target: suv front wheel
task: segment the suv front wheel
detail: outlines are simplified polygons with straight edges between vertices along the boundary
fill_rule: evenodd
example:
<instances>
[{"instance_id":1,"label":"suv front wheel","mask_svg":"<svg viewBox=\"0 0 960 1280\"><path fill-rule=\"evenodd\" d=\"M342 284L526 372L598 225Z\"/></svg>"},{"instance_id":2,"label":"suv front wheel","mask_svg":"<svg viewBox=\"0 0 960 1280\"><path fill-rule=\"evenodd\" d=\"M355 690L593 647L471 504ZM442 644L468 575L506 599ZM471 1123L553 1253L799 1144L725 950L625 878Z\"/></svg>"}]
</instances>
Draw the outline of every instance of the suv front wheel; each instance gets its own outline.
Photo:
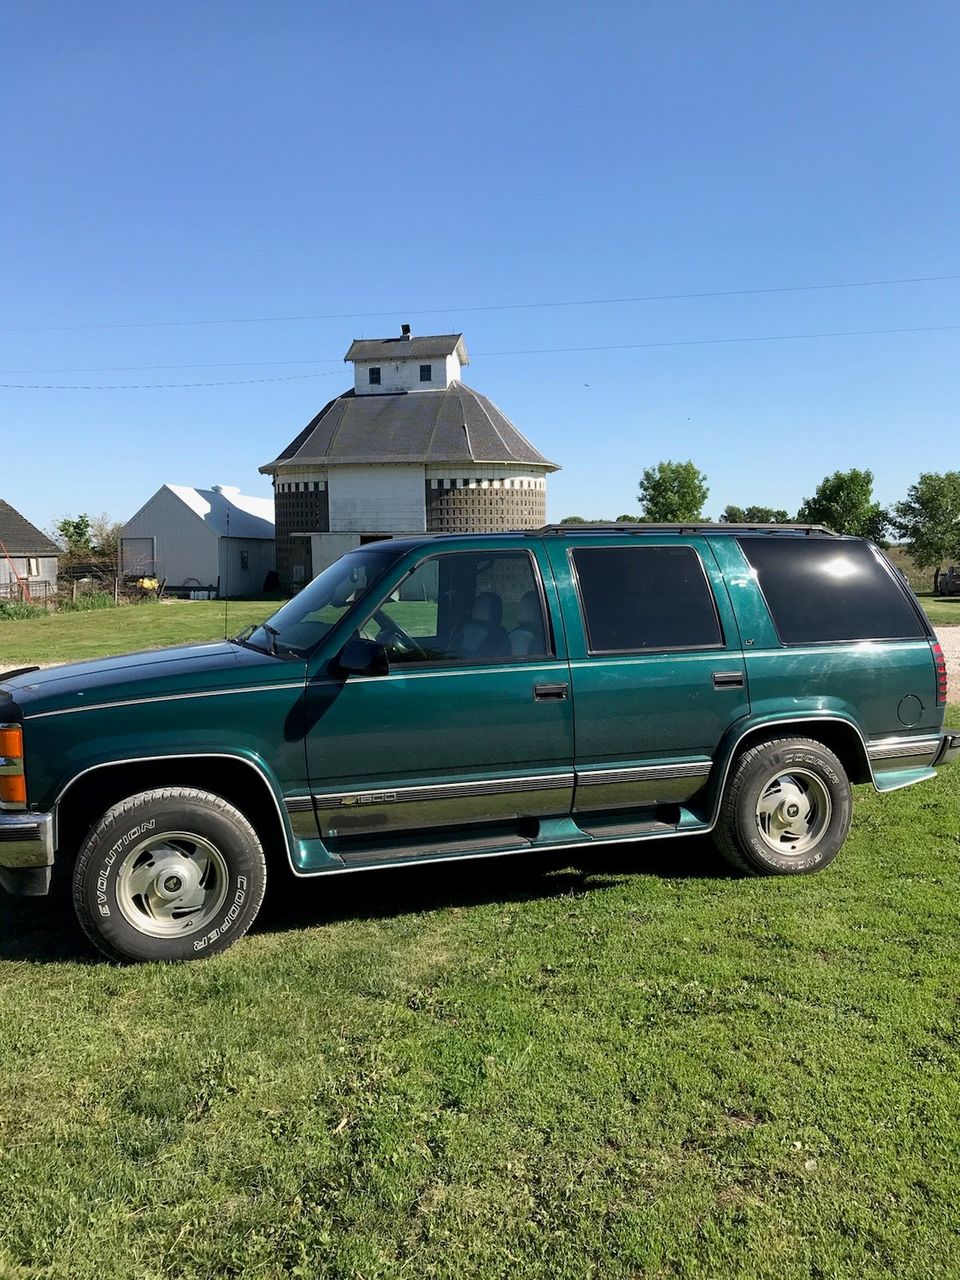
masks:
<instances>
[{"instance_id":1,"label":"suv front wheel","mask_svg":"<svg viewBox=\"0 0 960 1280\"><path fill-rule=\"evenodd\" d=\"M722 800L714 837L718 848L735 867L751 874L793 875L818 871L835 857L847 837L851 821L852 797L850 782L837 756L819 741L802 738L784 738L764 742L743 751L734 761Z\"/></svg>"},{"instance_id":2,"label":"suv front wheel","mask_svg":"<svg viewBox=\"0 0 960 1280\"><path fill-rule=\"evenodd\" d=\"M112 960L185 961L222 951L247 931L257 915L265 891L266 871L264 852L254 829L242 813L219 796L193 788L170 787L137 794L112 807L94 827L80 853L74 871L74 903L79 922L92 942Z\"/></svg>"}]
</instances>

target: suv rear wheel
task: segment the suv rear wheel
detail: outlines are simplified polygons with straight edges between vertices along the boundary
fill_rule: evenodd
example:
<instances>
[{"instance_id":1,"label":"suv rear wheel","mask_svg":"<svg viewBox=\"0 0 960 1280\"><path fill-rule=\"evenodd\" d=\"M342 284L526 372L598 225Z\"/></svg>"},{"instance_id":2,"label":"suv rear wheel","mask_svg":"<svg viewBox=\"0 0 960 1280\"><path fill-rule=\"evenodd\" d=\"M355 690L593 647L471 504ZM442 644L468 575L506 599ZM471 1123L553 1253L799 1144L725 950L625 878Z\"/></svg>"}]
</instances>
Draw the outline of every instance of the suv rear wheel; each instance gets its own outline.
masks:
<instances>
[{"instance_id":1,"label":"suv rear wheel","mask_svg":"<svg viewBox=\"0 0 960 1280\"><path fill-rule=\"evenodd\" d=\"M722 801L714 838L719 849L734 866L749 873L787 875L808 873L821 869L837 855L849 831L852 809L852 794L849 780L837 756L819 741L802 738L784 738L763 742L742 752L734 762Z\"/></svg>"},{"instance_id":2,"label":"suv rear wheel","mask_svg":"<svg viewBox=\"0 0 960 1280\"><path fill-rule=\"evenodd\" d=\"M259 910L266 884L265 858L256 832L242 813L217 795L192 788L172 787L137 794L112 807L92 830L78 857L74 872L74 904L80 924L93 943L113 960L185 961L224 950L249 929Z\"/></svg>"}]
</instances>

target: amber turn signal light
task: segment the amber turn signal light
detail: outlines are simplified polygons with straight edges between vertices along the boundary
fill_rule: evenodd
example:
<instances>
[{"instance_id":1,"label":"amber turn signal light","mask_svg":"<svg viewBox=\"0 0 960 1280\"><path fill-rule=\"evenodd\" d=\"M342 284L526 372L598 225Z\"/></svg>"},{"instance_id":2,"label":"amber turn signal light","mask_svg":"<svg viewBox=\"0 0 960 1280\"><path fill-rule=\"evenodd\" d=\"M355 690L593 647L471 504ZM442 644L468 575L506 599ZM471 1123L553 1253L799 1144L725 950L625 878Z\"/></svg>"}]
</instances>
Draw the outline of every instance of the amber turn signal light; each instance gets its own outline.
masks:
<instances>
[{"instance_id":1,"label":"amber turn signal light","mask_svg":"<svg viewBox=\"0 0 960 1280\"><path fill-rule=\"evenodd\" d=\"M25 805L27 798L25 777L20 774L9 776L0 776L0 801L9 804Z\"/></svg>"},{"instance_id":2,"label":"amber turn signal light","mask_svg":"<svg viewBox=\"0 0 960 1280\"><path fill-rule=\"evenodd\" d=\"M21 760L23 756L23 750L22 729L18 726L0 727L0 757L9 760Z\"/></svg>"}]
</instances>

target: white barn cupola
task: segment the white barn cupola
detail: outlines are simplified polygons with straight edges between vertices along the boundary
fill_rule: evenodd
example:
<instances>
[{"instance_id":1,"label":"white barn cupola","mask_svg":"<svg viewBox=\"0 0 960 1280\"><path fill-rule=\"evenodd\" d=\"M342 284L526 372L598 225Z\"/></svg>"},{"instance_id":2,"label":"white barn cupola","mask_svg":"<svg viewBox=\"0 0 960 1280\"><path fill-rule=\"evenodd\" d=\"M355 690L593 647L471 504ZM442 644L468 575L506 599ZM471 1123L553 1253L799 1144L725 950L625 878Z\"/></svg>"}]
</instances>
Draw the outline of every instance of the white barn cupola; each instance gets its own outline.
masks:
<instances>
[{"instance_id":1,"label":"white barn cupola","mask_svg":"<svg viewBox=\"0 0 960 1280\"><path fill-rule=\"evenodd\" d=\"M353 341L345 357L346 361L354 364L354 390L356 395L442 390L460 379L461 369L470 363L461 334L455 334L414 337L408 324L403 324L400 337L381 339L361 339Z\"/></svg>"}]
</instances>

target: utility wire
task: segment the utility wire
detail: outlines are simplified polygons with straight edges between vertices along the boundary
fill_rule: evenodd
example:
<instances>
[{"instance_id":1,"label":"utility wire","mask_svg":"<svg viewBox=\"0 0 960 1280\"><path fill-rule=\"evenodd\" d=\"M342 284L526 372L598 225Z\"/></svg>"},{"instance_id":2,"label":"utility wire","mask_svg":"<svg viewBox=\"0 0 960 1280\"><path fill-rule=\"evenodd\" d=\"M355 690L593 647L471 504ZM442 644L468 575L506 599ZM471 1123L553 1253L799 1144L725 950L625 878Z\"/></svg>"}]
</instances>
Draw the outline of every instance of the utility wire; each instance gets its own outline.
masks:
<instances>
[{"instance_id":1,"label":"utility wire","mask_svg":"<svg viewBox=\"0 0 960 1280\"><path fill-rule=\"evenodd\" d=\"M857 330L810 332L784 334L676 340L622 344L515 349L476 353L486 358L518 355L576 353L689 347L727 344L741 344L816 339L828 339L858 336L873 336L955 331L960 329L960 324ZM289 381L330 376L325 370L311 373L260 378L183 383L151 384L77 384L73 385L0 383L0 389L45 390L119 390L176 389L200 387L217 387ZM144 368L161 368L165 366L145 366Z\"/></svg>"},{"instance_id":2,"label":"utility wire","mask_svg":"<svg viewBox=\"0 0 960 1280\"><path fill-rule=\"evenodd\" d=\"M97 330L310 322L330 320L367 319L388 316L416 316L618 305L654 302L810 292L953 281L960 279L960 274L939 275L756 288L669 293L600 298L425 308L397 308L375 311L275 316L256 316L201 319L180 319L161 321L134 321L41 326L0 327L0 333L31 333Z\"/></svg>"}]
</instances>

